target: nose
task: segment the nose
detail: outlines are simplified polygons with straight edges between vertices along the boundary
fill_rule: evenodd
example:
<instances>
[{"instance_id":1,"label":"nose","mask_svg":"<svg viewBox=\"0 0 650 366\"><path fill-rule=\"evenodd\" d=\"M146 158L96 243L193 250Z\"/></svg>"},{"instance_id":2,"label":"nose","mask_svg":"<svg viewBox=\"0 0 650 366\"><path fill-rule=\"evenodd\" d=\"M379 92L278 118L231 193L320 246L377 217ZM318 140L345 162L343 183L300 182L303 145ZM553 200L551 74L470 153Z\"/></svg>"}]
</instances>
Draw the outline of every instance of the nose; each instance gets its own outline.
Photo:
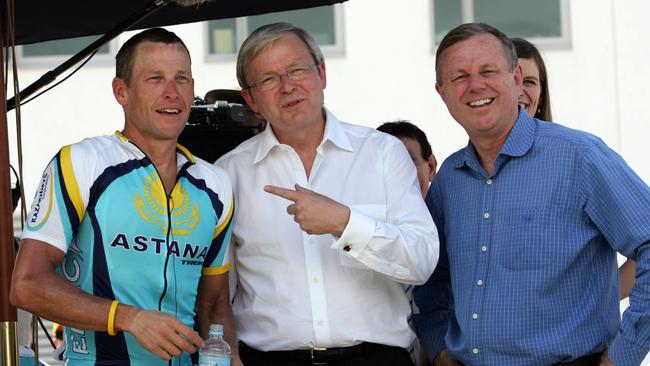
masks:
<instances>
[{"instance_id":1,"label":"nose","mask_svg":"<svg viewBox=\"0 0 650 366\"><path fill-rule=\"evenodd\" d=\"M471 89L474 90L479 90L484 88L485 86L485 82L482 76L480 75L469 75L469 84Z\"/></svg>"},{"instance_id":2,"label":"nose","mask_svg":"<svg viewBox=\"0 0 650 366\"><path fill-rule=\"evenodd\" d=\"M281 91L285 93L289 93L295 89L295 85L293 81L289 78L288 74L285 73L280 75L280 87Z\"/></svg>"},{"instance_id":3,"label":"nose","mask_svg":"<svg viewBox=\"0 0 650 366\"><path fill-rule=\"evenodd\" d=\"M164 91L164 96L167 98L176 98L180 96L179 90L175 80L171 80L165 83Z\"/></svg>"}]
</instances>

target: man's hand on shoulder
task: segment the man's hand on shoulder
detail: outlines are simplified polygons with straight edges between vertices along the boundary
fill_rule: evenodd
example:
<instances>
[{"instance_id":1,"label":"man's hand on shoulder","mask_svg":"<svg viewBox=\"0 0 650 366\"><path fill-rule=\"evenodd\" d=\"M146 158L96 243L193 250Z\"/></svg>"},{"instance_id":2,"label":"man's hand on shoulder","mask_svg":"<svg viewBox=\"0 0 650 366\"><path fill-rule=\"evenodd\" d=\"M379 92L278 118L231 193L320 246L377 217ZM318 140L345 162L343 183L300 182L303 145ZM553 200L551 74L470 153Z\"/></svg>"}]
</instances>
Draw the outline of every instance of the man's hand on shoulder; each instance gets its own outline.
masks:
<instances>
[{"instance_id":1,"label":"man's hand on shoulder","mask_svg":"<svg viewBox=\"0 0 650 366\"><path fill-rule=\"evenodd\" d=\"M346 206L325 196L295 184L295 190L268 185L264 187L264 191L294 202L287 207L287 213L293 216L295 221L299 224L301 229L309 234L332 234L340 237L345 229L349 220L350 214L350 209Z\"/></svg>"},{"instance_id":2,"label":"man's hand on shoulder","mask_svg":"<svg viewBox=\"0 0 650 366\"><path fill-rule=\"evenodd\" d=\"M162 359L167 360L178 356L184 351L189 353L193 353L203 346L204 342L198 333L188 327L173 316L161 312L144 310L120 304L118 308L118 313L116 319L116 325L119 330L124 330L134 335L140 345L155 354ZM122 311L124 315L120 316L119 311Z\"/></svg>"}]
</instances>

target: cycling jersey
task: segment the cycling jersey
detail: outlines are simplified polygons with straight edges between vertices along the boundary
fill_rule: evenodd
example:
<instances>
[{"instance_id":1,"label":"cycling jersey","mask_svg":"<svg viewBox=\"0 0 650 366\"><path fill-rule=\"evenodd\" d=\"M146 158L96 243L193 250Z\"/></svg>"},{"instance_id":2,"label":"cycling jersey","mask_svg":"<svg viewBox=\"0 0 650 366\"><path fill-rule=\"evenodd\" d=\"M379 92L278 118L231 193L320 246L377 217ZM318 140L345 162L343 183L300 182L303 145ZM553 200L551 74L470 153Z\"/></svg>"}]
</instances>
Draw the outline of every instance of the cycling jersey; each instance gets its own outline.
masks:
<instances>
[{"instance_id":1,"label":"cycling jersey","mask_svg":"<svg viewBox=\"0 0 650 366\"><path fill-rule=\"evenodd\" d=\"M89 294L150 310L159 310L173 315L189 327L197 329L195 307L200 276L222 274L229 270L228 247L234 205L229 177L225 171L191 155L184 147L177 145L177 178L172 193L167 196L159 175L151 160L133 143L118 132L114 135L89 138L75 144L63 147L50 163L41 178L23 236L48 243L65 252L65 257L58 271L60 275ZM165 361L140 346L133 335L123 332L111 337L105 332L65 328L68 365L167 365ZM191 366L190 355L185 353L173 363Z\"/></svg>"}]
</instances>

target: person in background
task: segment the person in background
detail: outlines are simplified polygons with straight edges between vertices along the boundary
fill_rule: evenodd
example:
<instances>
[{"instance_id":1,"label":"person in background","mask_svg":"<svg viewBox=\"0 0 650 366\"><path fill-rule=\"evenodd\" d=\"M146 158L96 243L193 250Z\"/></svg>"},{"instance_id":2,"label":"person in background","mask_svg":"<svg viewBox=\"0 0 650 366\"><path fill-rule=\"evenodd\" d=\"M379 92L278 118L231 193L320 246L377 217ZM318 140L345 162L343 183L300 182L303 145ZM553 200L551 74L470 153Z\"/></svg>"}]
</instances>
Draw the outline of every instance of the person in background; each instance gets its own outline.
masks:
<instances>
[{"instance_id":1,"label":"person in background","mask_svg":"<svg viewBox=\"0 0 650 366\"><path fill-rule=\"evenodd\" d=\"M436 172L437 162L425 133L415 125L407 121L385 122L376 129L378 130L387 133L400 139L404 144L416 168L418 175L418 181L422 192L422 196L425 197L430 184Z\"/></svg>"},{"instance_id":2,"label":"person in background","mask_svg":"<svg viewBox=\"0 0 650 366\"><path fill-rule=\"evenodd\" d=\"M426 195L430 183L436 174L437 162L425 133L415 125L408 121L399 120L401 121L386 122L379 126L377 130L387 133L400 139L404 144L416 167L418 174L418 179L422 193L423 199ZM417 365L425 366L429 364L426 348L416 340L408 349ZM407 286L406 291L411 307L411 318L409 322L411 326L417 333L416 324L413 319L418 317L419 313L414 305L412 298L412 291L414 286Z\"/></svg>"},{"instance_id":3,"label":"person in background","mask_svg":"<svg viewBox=\"0 0 650 366\"><path fill-rule=\"evenodd\" d=\"M247 366L279 366L302 365L408 366L413 364L406 349L415 338L407 322L410 308L403 284L423 284L431 274L438 258L437 231L422 199L415 168L404 145L396 138L372 129L339 121L324 105L324 91L327 80L326 67L321 50L311 36L302 29L287 23L274 23L257 28L243 43L237 59L237 77L248 105L268 122L266 129L220 158L216 163L230 173L238 206L233 230L235 267L238 275L233 307L237 323L242 361Z\"/></svg>"},{"instance_id":4,"label":"person in background","mask_svg":"<svg viewBox=\"0 0 650 366\"><path fill-rule=\"evenodd\" d=\"M521 66L523 79L522 92L519 98L519 105L526 110L529 115L535 118L546 121L553 121L552 117L550 97L548 77L545 64L539 51L533 44L526 40L521 38L512 38L511 40L514 45L518 60L518 64Z\"/></svg>"},{"instance_id":5,"label":"person in background","mask_svg":"<svg viewBox=\"0 0 650 366\"><path fill-rule=\"evenodd\" d=\"M433 181L426 199L439 231L442 247L446 247L449 261L450 279L442 284L453 287L453 307L436 309L430 314L445 313L449 323L425 322L436 326L429 331L436 336L446 333L445 342L447 349L434 355L436 364L499 365L639 365L650 348L650 202L650 189L615 152L593 135L530 117L519 104L523 78L512 41L499 30L483 23L469 23L454 28L441 41L436 53L436 89L453 117L469 135L469 144L446 159ZM632 289L630 306L620 319L616 265L616 251L637 260L637 282ZM433 284L442 282L434 276Z\"/></svg>"},{"instance_id":6,"label":"person in background","mask_svg":"<svg viewBox=\"0 0 650 366\"><path fill-rule=\"evenodd\" d=\"M161 28L153 28L136 34L122 46L116 57L116 75L112 82L113 93L124 112L124 129L112 135L92 137L62 148L51 161L42 176L23 235L12 280L10 300L14 305L64 325L66 365L193 365L191 354L203 345L210 323L224 324L232 347L235 366L239 363L228 289L228 249L234 204L229 176L223 170L195 157L176 141L185 126L194 94L190 55L181 38Z\"/></svg>"},{"instance_id":7,"label":"person in background","mask_svg":"<svg viewBox=\"0 0 650 366\"><path fill-rule=\"evenodd\" d=\"M518 64L521 65L523 78L522 93L519 98L519 105L524 108L529 115L538 119L551 122L553 121L551 110L549 86L548 78L545 63L538 49L530 42L521 38L511 38L514 45L518 59ZM634 283L635 273L635 260L627 259L625 263L619 268L620 286L620 300L628 297Z\"/></svg>"}]
</instances>

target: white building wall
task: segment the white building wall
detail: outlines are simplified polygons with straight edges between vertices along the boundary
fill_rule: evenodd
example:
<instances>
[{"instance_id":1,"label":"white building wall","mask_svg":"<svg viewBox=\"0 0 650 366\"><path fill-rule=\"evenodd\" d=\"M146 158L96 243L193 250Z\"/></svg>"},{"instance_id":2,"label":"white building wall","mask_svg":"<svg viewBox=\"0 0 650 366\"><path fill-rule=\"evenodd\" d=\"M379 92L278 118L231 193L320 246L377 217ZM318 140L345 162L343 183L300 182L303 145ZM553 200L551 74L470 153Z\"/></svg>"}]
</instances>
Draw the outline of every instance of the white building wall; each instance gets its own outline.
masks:
<instances>
[{"instance_id":1,"label":"white building wall","mask_svg":"<svg viewBox=\"0 0 650 366\"><path fill-rule=\"evenodd\" d=\"M343 4L344 55L326 55L328 81L325 104L341 119L374 127L382 122L397 119L408 119L422 127L428 135L439 161L467 143L465 132L452 119L435 91L434 51L431 46L431 3L427 0L351 0ZM552 106L556 122L597 134L622 155L646 182L650 182L650 167L645 162L643 146L650 131L650 112L646 106L650 91L644 85L650 78L646 61L650 55L649 32L644 25L644 14L650 13L650 3L645 0L630 0L623 2L612 0L570 1L570 22L571 44L566 48L542 50L549 72ZM40 172L61 145L77 141L88 135L109 134L123 125L121 110L113 98L110 86L114 71L112 62L99 62L94 60L67 81L24 107L22 111L25 166L25 184L27 196L31 197ZM211 88L237 88L233 61L206 61L206 24L197 23L172 27L187 43L193 57L193 67L197 95L203 96ZM56 64L46 67L21 66L19 75L23 88ZM17 163L13 120L10 124L12 164ZM121 43L129 37L128 33L117 38Z\"/></svg>"}]
</instances>

